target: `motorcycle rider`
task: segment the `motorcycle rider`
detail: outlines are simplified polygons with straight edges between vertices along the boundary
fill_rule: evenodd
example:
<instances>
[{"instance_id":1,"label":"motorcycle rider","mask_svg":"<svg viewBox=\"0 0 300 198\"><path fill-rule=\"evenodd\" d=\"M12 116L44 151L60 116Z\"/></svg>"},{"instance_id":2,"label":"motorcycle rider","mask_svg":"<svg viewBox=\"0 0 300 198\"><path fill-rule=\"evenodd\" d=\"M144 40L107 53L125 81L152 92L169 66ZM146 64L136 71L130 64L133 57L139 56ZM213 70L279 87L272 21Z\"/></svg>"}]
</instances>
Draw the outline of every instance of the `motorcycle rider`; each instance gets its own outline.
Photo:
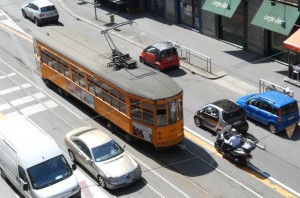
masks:
<instances>
[{"instance_id":1,"label":"motorcycle rider","mask_svg":"<svg viewBox=\"0 0 300 198\"><path fill-rule=\"evenodd\" d=\"M230 137L228 138L229 137L225 135L225 138L223 134L222 134L224 139L222 140L224 140L222 144L221 149L224 151L229 151L231 149L235 148L241 144L241 140L240 136L237 132L235 128L231 128L229 134Z\"/></svg>"}]
</instances>

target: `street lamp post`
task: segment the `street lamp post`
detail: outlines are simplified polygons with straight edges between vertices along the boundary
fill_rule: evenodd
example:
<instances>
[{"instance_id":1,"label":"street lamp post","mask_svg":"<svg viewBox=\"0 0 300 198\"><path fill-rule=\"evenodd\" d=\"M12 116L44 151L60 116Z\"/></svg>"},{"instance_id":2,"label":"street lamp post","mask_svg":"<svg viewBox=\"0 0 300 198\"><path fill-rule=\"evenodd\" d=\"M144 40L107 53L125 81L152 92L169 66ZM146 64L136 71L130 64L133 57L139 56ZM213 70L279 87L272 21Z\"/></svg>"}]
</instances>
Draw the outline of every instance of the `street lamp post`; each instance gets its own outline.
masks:
<instances>
[{"instance_id":1,"label":"street lamp post","mask_svg":"<svg viewBox=\"0 0 300 198\"><path fill-rule=\"evenodd\" d=\"M97 15L96 8L96 4L97 0L94 0L94 4L95 16L96 21L97 19Z\"/></svg>"}]
</instances>

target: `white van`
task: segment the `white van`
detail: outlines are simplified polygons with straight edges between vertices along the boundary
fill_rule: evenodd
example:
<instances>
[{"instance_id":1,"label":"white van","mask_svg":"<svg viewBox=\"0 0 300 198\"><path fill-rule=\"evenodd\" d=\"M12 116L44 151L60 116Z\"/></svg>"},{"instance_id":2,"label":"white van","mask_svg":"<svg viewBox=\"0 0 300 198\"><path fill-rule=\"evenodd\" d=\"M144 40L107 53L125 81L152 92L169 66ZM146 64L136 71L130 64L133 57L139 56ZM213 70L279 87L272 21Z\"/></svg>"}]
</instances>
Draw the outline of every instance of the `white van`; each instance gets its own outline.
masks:
<instances>
[{"instance_id":1,"label":"white van","mask_svg":"<svg viewBox=\"0 0 300 198\"><path fill-rule=\"evenodd\" d=\"M81 197L81 190L77 180L72 169L76 169L75 163L71 168L64 156L61 150L53 139L39 128L21 115L4 120L0 120L0 170L2 178L6 180L7 179L26 197L52 197L59 198L72 197L76 198Z\"/></svg>"}]
</instances>

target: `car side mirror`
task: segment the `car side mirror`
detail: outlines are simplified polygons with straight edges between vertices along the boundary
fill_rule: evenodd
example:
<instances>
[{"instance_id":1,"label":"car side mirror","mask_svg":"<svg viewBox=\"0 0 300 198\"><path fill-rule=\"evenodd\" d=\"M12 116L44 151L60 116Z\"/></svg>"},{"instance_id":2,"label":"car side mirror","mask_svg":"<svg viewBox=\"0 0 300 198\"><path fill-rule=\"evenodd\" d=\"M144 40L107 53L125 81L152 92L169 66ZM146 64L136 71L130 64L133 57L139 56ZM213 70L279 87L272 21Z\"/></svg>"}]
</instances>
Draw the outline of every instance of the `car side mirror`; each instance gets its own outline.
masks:
<instances>
[{"instance_id":1,"label":"car side mirror","mask_svg":"<svg viewBox=\"0 0 300 198\"><path fill-rule=\"evenodd\" d=\"M22 184L23 185L23 189L24 191L28 191L29 190L29 186L27 182L24 181L20 178L19 180Z\"/></svg>"},{"instance_id":2,"label":"car side mirror","mask_svg":"<svg viewBox=\"0 0 300 198\"><path fill-rule=\"evenodd\" d=\"M122 145L122 148L125 149L126 145L124 145L126 144Z\"/></svg>"},{"instance_id":3,"label":"car side mirror","mask_svg":"<svg viewBox=\"0 0 300 198\"><path fill-rule=\"evenodd\" d=\"M91 159L87 158L86 161L86 163L91 163L93 161Z\"/></svg>"},{"instance_id":4,"label":"car side mirror","mask_svg":"<svg viewBox=\"0 0 300 198\"><path fill-rule=\"evenodd\" d=\"M30 190L29 189L29 186L26 182L23 186L23 190L26 191Z\"/></svg>"},{"instance_id":5,"label":"car side mirror","mask_svg":"<svg viewBox=\"0 0 300 198\"><path fill-rule=\"evenodd\" d=\"M77 168L76 164L72 164L72 169L74 172Z\"/></svg>"}]
</instances>

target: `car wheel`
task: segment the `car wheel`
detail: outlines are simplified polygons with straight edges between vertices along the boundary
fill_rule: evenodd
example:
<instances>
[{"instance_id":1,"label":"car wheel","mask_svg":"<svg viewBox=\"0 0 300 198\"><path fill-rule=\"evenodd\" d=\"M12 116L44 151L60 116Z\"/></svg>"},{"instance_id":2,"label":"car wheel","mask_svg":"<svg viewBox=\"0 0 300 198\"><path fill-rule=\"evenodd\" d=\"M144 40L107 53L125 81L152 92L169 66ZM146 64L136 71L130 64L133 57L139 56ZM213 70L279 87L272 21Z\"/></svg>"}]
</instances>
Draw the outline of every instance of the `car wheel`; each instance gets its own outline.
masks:
<instances>
[{"instance_id":1,"label":"car wheel","mask_svg":"<svg viewBox=\"0 0 300 198\"><path fill-rule=\"evenodd\" d=\"M34 21L37 26L41 25L40 24L37 18L35 16Z\"/></svg>"},{"instance_id":2,"label":"car wheel","mask_svg":"<svg viewBox=\"0 0 300 198\"><path fill-rule=\"evenodd\" d=\"M196 116L194 116L194 121L196 126L200 128L202 124L201 125L201 120Z\"/></svg>"},{"instance_id":3,"label":"car wheel","mask_svg":"<svg viewBox=\"0 0 300 198\"><path fill-rule=\"evenodd\" d=\"M5 180L6 182L7 178L3 170L0 168L1 176L3 179L4 180Z\"/></svg>"},{"instance_id":4,"label":"car wheel","mask_svg":"<svg viewBox=\"0 0 300 198\"><path fill-rule=\"evenodd\" d=\"M24 10L22 8L22 14L24 18L27 18L27 16Z\"/></svg>"},{"instance_id":5,"label":"car wheel","mask_svg":"<svg viewBox=\"0 0 300 198\"><path fill-rule=\"evenodd\" d=\"M142 64L145 64L143 57L139 56L141 57L139 59Z\"/></svg>"},{"instance_id":6,"label":"car wheel","mask_svg":"<svg viewBox=\"0 0 300 198\"><path fill-rule=\"evenodd\" d=\"M68 150L69 156L71 161L75 163L76 161L76 159L74 153L70 150Z\"/></svg>"},{"instance_id":7,"label":"car wheel","mask_svg":"<svg viewBox=\"0 0 300 198\"><path fill-rule=\"evenodd\" d=\"M154 69L160 71L160 69L158 65L156 63L154 66Z\"/></svg>"},{"instance_id":8,"label":"car wheel","mask_svg":"<svg viewBox=\"0 0 300 198\"><path fill-rule=\"evenodd\" d=\"M277 131L277 127L272 123L269 124L269 129L272 134L276 133Z\"/></svg>"},{"instance_id":9,"label":"car wheel","mask_svg":"<svg viewBox=\"0 0 300 198\"><path fill-rule=\"evenodd\" d=\"M102 176L98 175L97 180L98 184L103 188L106 188L106 185L104 180Z\"/></svg>"}]
</instances>

